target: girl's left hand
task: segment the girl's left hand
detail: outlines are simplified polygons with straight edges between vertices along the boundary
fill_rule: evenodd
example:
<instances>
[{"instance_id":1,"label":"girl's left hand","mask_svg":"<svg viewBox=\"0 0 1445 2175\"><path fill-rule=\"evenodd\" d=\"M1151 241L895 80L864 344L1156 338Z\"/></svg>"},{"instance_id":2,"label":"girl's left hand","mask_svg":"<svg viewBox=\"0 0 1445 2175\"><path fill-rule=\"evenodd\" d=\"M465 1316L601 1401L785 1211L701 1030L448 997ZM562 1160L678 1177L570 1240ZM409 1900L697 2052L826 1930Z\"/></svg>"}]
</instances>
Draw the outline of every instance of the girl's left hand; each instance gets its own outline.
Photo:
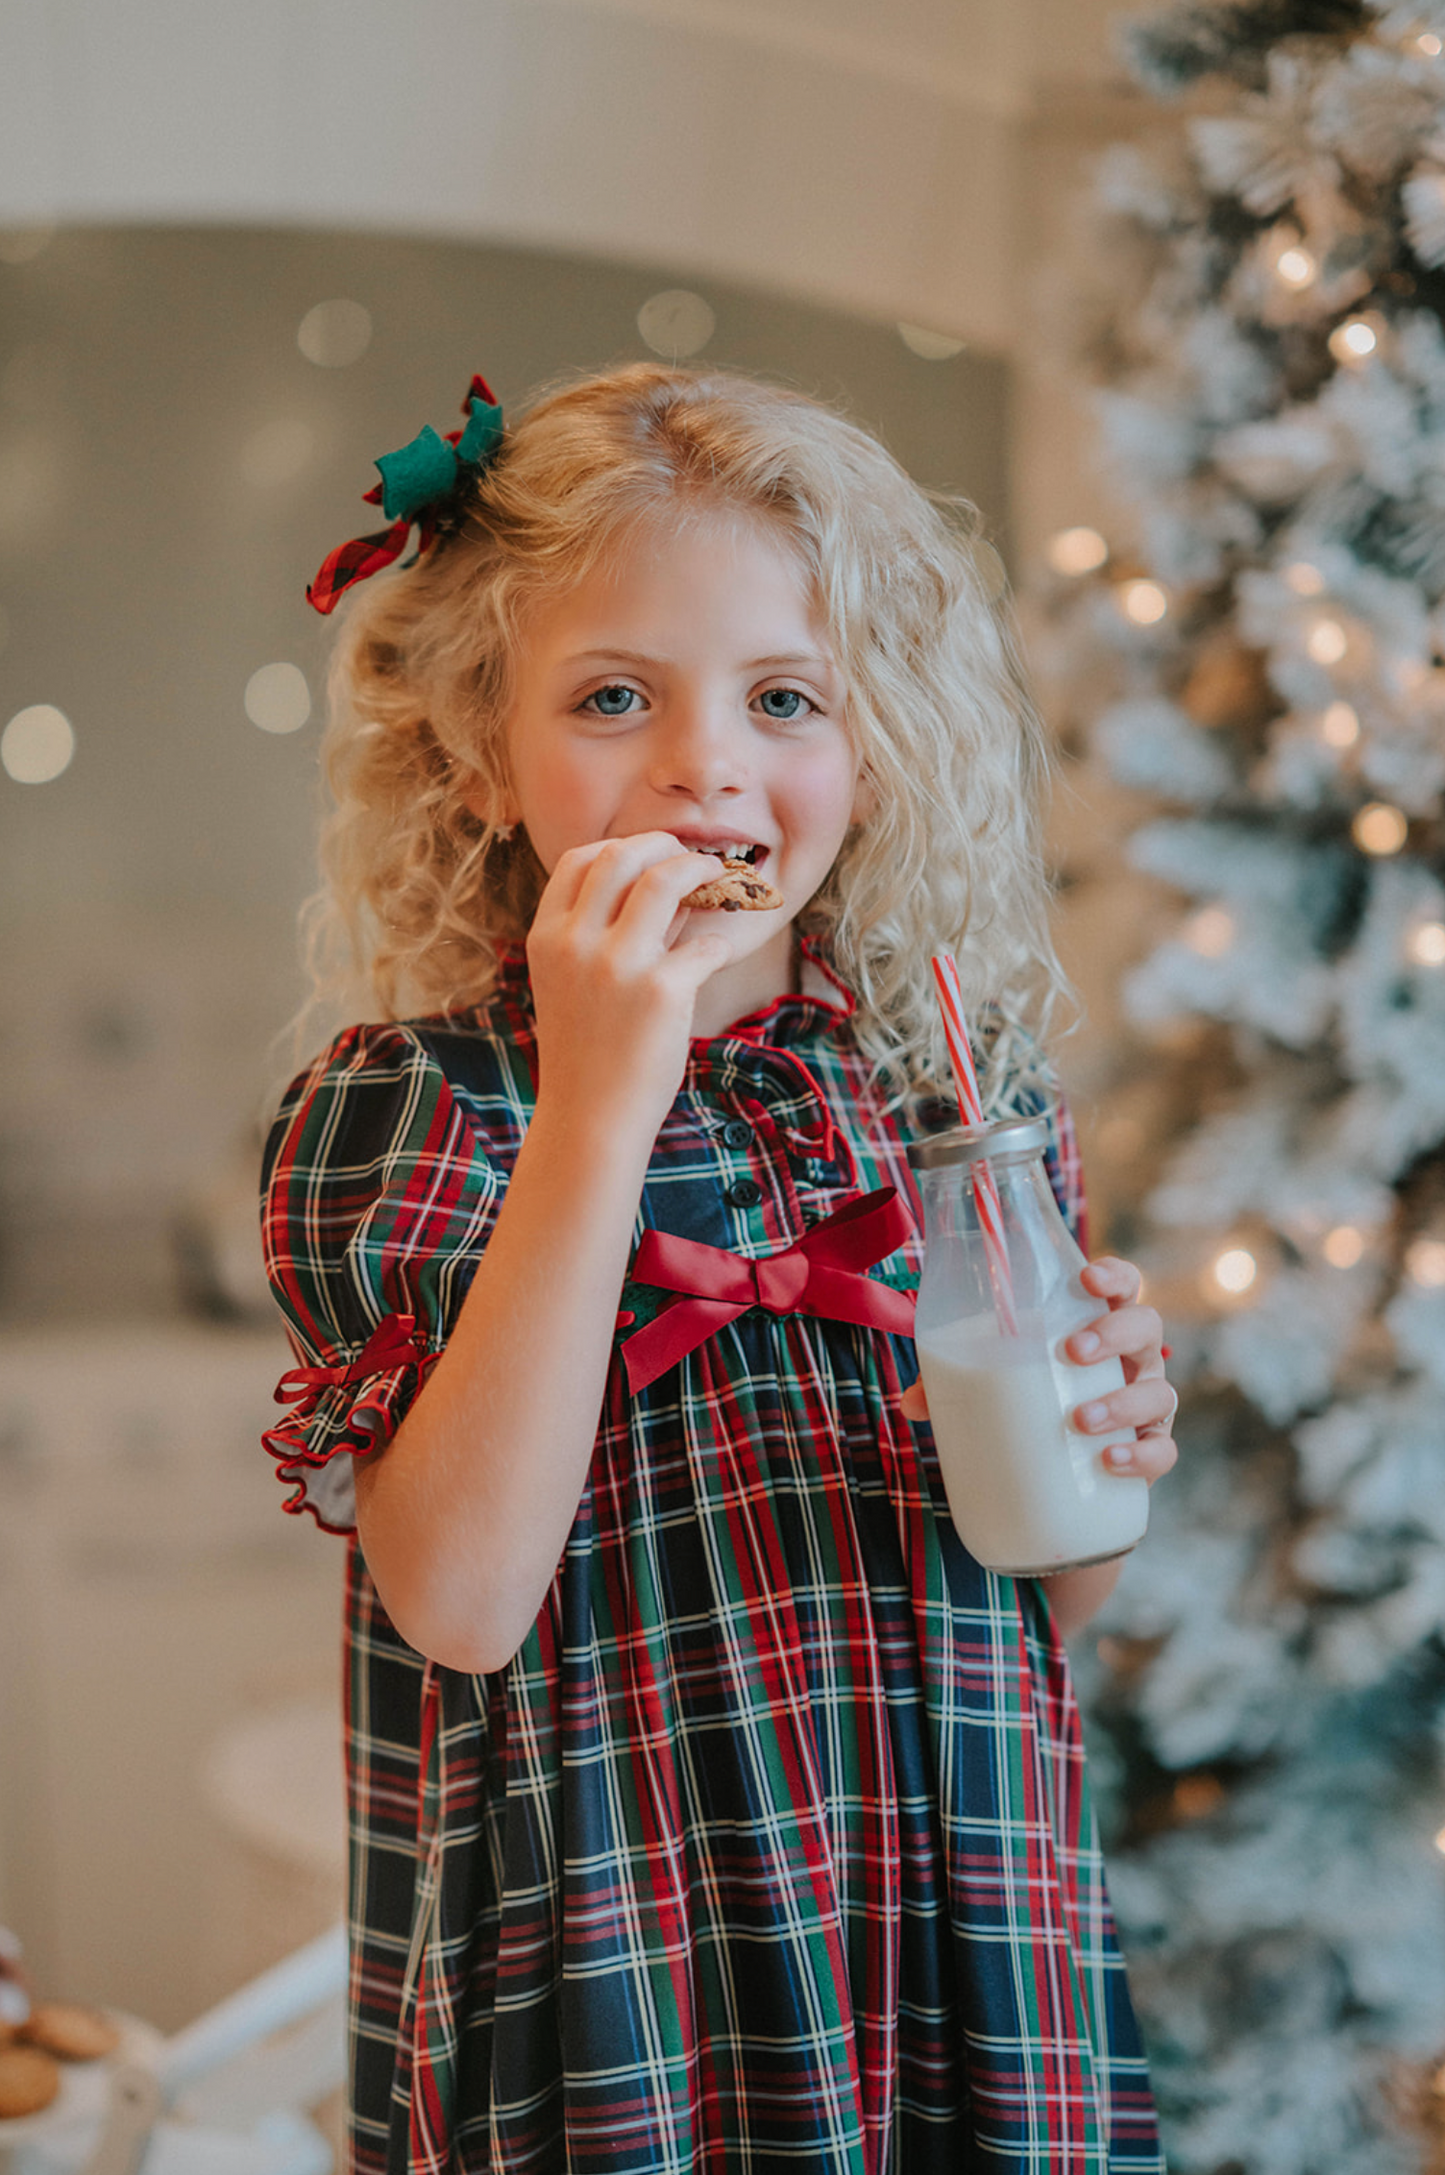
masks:
<instances>
[{"instance_id":1,"label":"girl's left hand","mask_svg":"<svg viewBox=\"0 0 1445 2175\"><path fill-rule=\"evenodd\" d=\"M1138 1303L1143 1277L1134 1265L1118 1257L1104 1256L1088 1263L1079 1274L1085 1290L1106 1301L1109 1311L1072 1334L1065 1342L1066 1357L1080 1364L1092 1364L1112 1355L1120 1358L1126 1387L1076 1407L1071 1418L1082 1433L1104 1434L1123 1425L1137 1430L1137 1441L1111 1445L1101 1454L1111 1470L1155 1481L1174 1466L1178 1453L1171 1432L1179 1395L1165 1378L1162 1348L1163 1326L1156 1309Z\"/></svg>"},{"instance_id":2,"label":"girl's left hand","mask_svg":"<svg viewBox=\"0 0 1445 2175\"><path fill-rule=\"evenodd\" d=\"M1178 1452L1170 1432L1179 1397L1164 1377L1161 1318L1153 1308L1137 1303L1142 1280L1137 1267L1119 1258L1104 1256L1087 1264L1080 1273L1085 1290L1106 1302L1108 1311L1066 1339L1066 1356L1080 1364L1090 1364L1112 1355L1120 1359L1125 1380L1124 1388L1074 1408L1073 1423L1085 1434L1105 1434L1123 1425L1135 1428L1138 1440L1109 1446L1102 1455L1112 1471L1144 1478L1152 1484L1175 1464ZM903 1394L902 1415L914 1421L929 1417L921 1378Z\"/></svg>"}]
</instances>

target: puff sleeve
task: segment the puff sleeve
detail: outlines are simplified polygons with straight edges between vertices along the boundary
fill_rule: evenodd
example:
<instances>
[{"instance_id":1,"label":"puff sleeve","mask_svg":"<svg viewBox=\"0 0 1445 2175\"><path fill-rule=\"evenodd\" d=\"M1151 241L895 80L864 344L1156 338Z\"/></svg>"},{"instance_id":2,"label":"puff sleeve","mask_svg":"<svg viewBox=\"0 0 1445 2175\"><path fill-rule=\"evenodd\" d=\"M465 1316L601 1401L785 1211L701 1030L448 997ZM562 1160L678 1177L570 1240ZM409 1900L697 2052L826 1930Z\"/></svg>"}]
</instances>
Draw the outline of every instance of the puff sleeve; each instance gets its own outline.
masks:
<instances>
[{"instance_id":1,"label":"puff sleeve","mask_svg":"<svg viewBox=\"0 0 1445 2175\"><path fill-rule=\"evenodd\" d=\"M286 1510L308 1510L327 1531L350 1532L355 1524L353 1461L389 1440L446 1339L495 1218L503 1181L423 1039L412 1029L387 1025L350 1028L287 1090L267 1144L262 1173L262 1232L266 1267L298 1361L275 1392L292 1410L262 1438L291 1494Z\"/></svg>"}]
</instances>

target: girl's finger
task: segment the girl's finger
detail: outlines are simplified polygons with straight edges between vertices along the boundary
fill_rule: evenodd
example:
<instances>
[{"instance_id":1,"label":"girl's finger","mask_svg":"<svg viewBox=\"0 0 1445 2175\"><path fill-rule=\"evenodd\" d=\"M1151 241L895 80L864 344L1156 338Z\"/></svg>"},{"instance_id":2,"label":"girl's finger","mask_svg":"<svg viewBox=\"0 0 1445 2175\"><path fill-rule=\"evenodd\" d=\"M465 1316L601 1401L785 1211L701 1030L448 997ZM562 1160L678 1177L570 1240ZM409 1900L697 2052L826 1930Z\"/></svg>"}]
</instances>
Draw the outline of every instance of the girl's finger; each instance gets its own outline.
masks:
<instances>
[{"instance_id":1,"label":"girl's finger","mask_svg":"<svg viewBox=\"0 0 1445 2175\"><path fill-rule=\"evenodd\" d=\"M1119 1257L1101 1256L1088 1262L1080 1272L1080 1279L1086 1289L1115 1306L1131 1303L1138 1295L1142 1287L1142 1274L1135 1265Z\"/></svg>"},{"instance_id":2,"label":"girl's finger","mask_svg":"<svg viewBox=\"0 0 1445 2175\"><path fill-rule=\"evenodd\" d=\"M1136 1442L1111 1445L1103 1453L1103 1460L1110 1471L1121 1475L1142 1477L1151 1484L1173 1468L1178 1458L1177 1446L1170 1435L1146 1433L1140 1435Z\"/></svg>"},{"instance_id":3,"label":"girl's finger","mask_svg":"<svg viewBox=\"0 0 1445 2175\"><path fill-rule=\"evenodd\" d=\"M592 865L612 842L606 839L600 839L579 847L567 849L559 858L542 892L537 911L537 917L566 913L574 907Z\"/></svg>"},{"instance_id":4,"label":"girl's finger","mask_svg":"<svg viewBox=\"0 0 1445 2175\"><path fill-rule=\"evenodd\" d=\"M911 1422L926 1421L929 1417L928 1403L921 1377L903 1391L900 1401L900 1413Z\"/></svg>"},{"instance_id":5,"label":"girl's finger","mask_svg":"<svg viewBox=\"0 0 1445 2175\"><path fill-rule=\"evenodd\" d=\"M722 871L722 859L675 847L672 855L652 863L620 898L612 926L620 940L629 946L640 945L648 954L668 945L684 925L683 900L700 885L713 880Z\"/></svg>"},{"instance_id":6,"label":"girl's finger","mask_svg":"<svg viewBox=\"0 0 1445 2175\"><path fill-rule=\"evenodd\" d=\"M1109 1313L1085 1325L1066 1340L1067 1357L1085 1365L1110 1355L1135 1359L1143 1363L1143 1371L1158 1372L1162 1367L1163 1323L1157 1311L1151 1307L1120 1305ZM1157 1361L1157 1366L1149 1366L1151 1360Z\"/></svg>"},{"instance_id":7,"label":"girl's finger","mask_svg":"<svg viewBox=\"0 0 1445 2175\"><path fill-rule=\"evenodd\" d=\"M680 898L690 886L681 881L690 863L703 859L686 853L669 834L652 832L603 841L599 850L591 854L571 909L582 924L598 932L613 925L620 917L638 884L655 870L672 862L678 863L673 891ZM711 859L706 863L707 875L714 873Z\"/></svg>"},{"instance_id":8,"label":"girl's finger","mask_svg":"<svg viewBox=\"0 0 1445 2175\"><path fill-rule=\"evenodd\" d=\"M1075 1408L1074 1422L1083 1433L1103 1433L1120 1425L1162 1434L1168 1433L1178 1406L1178 1393L1161 1375L1140 1379L1105 1398L1087 1400Z\"/></svg>"}]
</instances>

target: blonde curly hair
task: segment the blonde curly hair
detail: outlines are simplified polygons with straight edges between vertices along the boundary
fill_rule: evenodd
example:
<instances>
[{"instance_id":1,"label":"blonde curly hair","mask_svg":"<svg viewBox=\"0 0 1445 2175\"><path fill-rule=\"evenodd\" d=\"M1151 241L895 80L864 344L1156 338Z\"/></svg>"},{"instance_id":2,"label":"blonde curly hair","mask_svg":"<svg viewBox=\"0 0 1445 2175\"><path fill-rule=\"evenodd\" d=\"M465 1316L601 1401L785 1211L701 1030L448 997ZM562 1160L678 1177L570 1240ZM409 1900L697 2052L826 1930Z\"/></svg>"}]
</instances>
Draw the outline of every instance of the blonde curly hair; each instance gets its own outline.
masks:
<instances>
[{"instance_id":1,"label":"blonde curly hair","mask_svg":"<svg viewBox=\"0 0 1445 2175\"><path fill-rule=\"evenodd\" d=\"M524 833L510 839L467 806L503 805L507 791L506 723L529 609L581 580L635 523L707 509L761 520L792 549L812 586L849 694L847 715L873 801L799 925L822 939L857 1000L856 1033L895 1095L945 1086L950 1077L928 960L937 949L956 951L970 1015L987 1023L985 1079L1047 1074L1041 1040L1067 984L1051 943L1041 831L1049 755L1044 731L1022 687L1010 628L994 597L971 506L926 495L873 437L818 401L738 374L637 364L562 387L510 422L500 455L476 478L454 527L413 563L351 592L334 658L324 761L335 804L322 835L323 890L306 907L308 949L319 1003L355 998L364 984L389 1018L479 1006L495 984L499 946L524 938L546 877Z\"/></svg>"}]
</instances>

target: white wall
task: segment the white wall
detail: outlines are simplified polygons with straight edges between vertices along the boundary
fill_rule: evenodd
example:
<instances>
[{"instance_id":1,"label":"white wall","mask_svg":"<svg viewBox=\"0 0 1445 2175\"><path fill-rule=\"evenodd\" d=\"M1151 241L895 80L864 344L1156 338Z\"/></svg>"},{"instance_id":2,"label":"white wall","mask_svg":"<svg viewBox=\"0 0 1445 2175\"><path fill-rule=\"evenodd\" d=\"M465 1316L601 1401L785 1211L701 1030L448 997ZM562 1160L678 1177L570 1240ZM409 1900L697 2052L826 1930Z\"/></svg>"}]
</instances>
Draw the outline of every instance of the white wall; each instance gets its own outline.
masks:
<instances>
[{"instance_id":1,"label":"white wall","mask_svg":"<svg viewBox=\"0 0 1445 2175\"><path fill-rule=\"evenodd\" d=\"M1059 79L1080 87L1107 73L1107 0L774 0L408 0L239 0L227 7L169 0L7 0L0 84L0 223L156 221L363 227L544 245L737 278L843 308L949 328L985 347L1006 348L1020 332L1020 159L1028 157L1027 116Z\"/></svg>"}]
</instances>

